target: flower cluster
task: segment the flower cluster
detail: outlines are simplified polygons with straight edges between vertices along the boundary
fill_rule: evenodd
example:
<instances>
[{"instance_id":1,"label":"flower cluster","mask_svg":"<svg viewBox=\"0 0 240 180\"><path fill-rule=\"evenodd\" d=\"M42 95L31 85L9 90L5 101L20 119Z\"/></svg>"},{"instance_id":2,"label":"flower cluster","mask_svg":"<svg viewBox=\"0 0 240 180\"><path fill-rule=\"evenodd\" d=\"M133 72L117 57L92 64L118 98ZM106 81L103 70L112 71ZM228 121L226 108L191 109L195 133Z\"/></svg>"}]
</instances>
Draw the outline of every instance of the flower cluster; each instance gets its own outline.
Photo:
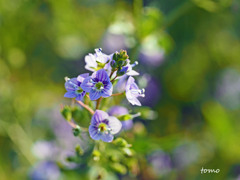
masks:
<instances>
[{"instance_id":1,"label":"flower cluster","mask_svg":"<svg viewBox=\"0 0 240 180\"><path fill-rule=\"evenodd\" d=\"M109 55L102 53L102 49L98 48L100 49L95 49L95 54L90 54L85 57L86 66L84 67L88 70L93 72L90 76L89 73L82 74L77 77L71 79L67 78L66 79L65 87L67 91L64 96L68 98L75 98L76 102L88 110L92 115L91 123L88 129L91 138L95 140L101 140L107 142L113 141L113 135L119 133L122 128L126 126L126 124L132 124L132 119L136 116L128 114L127 108L124 109L125 113L113 113L113 107L109 110L109 114L101 110L100 109L100 104L103 98L107 98L113 96L120 96L125 94L127 99L130 104L134 105L141 106L141 104L137 97L144 97L144 89L140 89L132 76L136 76L140 74L132 68L138 64L138 62L131 64L129 58L126 51L122 50ZM124 87L125 85L125 91L119 93L113 94L113 90L116 82L123 83L125 82ZM84 98L88 103L87 99L97 102L94 108L87 104L83 102ZM125 107L117 106L119 109L123 109ZM121 123L122 119L126 120ZM127 82L124 81L127 77ZM76 125L71 125L74 127ZM97 109L94 111L93 109Z\"/></svg>"}]
</instances>

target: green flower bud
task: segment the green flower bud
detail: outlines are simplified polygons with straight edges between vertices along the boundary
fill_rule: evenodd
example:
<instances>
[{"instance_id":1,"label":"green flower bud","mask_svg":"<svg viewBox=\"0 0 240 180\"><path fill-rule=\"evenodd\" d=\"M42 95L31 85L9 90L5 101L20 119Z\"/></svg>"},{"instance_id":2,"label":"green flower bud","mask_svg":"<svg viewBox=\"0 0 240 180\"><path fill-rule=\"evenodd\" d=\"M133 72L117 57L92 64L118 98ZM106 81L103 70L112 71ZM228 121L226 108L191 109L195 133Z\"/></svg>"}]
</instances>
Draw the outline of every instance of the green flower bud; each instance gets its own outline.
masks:
<instances>
[{"instance_id":1,"label":"green flower bud","mask_svg":"<svg viewBox=\"0 0 240 180\"><path fill-rule=\"evenodd\" d=\"M111 163L111 168L118 173L122 174L126 174L127 172L127 168L123 165L119 163L113 163L112 165Z\"/></svg>"},{"instance_id":2,"label":"green flower bud","mask_svg":"<svg viewBox=\"0 0 240 180\"><path fill-rule=\"evenodd\" d=\"M84 152L80 146L81 145L77 145L75 148L75 149L77 156L79 156L83 155Z\"/></svg>"},{"instance_id":3,"label":"green flower bud","mask_svg":"<svg viewBox=\"0 0 240 180\"><path fill-rule=\"evenodd\" d=\"M119 147L129 147L129 145L126 140L120 137L116 139L113 141L113 145L114 144Z\"/></svg>"},{"instance_id":4,"label":"green flower bud","mask_svg":"<svg viewBox=\"0 0 240 180\"><path fill-rule=\"evenodd\" d=\"M66 120L69 121L72 119L72 115L71 108L69 106L65 106L61 111L61 113Z\"/></svg>"},{"instance_id":5,"label":"green flower bud","mask_svg":"<svg viewBox=\"0 0 240 180\"><path fill-rule=\"evenodd\" d=\"M124 155L128 156L132 156L133 154L131 149L129 148L122 148L122 153L123 151Z\"/></svg>"},{"instance_id":6,"label":"green flower bud","mask_svg":"<svg viewBox=\"0 0 240 180\"><path fill-rule=\"evenodd\" d=\"M100 159L101 154L100 151L96 150L95 149L92 153L93 160L95 161L99 161Z\"/></svg>"},{"instance_id":7,"label":"green flower bud","mask_svg":"<svg viewBox=\"0 0 240 180\"><path fill-rule=\"evenodd\" d=\"M72 132L73 130L73 135L76 136L78 136L81 132L80 126L77 125L75 129L74 127L73 129Z\"/></svg>"}]
</instances>

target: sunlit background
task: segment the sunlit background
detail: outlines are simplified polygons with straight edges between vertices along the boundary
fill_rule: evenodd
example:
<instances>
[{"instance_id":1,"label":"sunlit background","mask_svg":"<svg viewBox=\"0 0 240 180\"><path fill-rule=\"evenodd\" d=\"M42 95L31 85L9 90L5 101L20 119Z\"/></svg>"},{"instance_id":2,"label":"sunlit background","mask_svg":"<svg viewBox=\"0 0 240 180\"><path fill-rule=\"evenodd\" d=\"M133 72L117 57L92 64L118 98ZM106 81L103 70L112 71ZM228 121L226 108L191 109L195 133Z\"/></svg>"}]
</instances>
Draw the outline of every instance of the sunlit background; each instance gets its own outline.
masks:
<instances>
[{"instance_id":1,"label":"sunlit background","mask_svg":"<svg viewBox=\"0 0 240 180\"><path fill-rule=\"evenodd\" d=\"M45 179L87 179L93 176L91 170L88 176L80 171L73 171L75 165L67 162L65 157L74 152L76 143L82 143L80 139L73 137L71 129L60 115L60 104L70 104L69 99L64 98L64 76L74 77L84 72L84 57L89 53L93 53L95 48L101 47L104 53L110 54L126 48L132 61L138 61L140 73L138 80L140 86L146 88L146 97L141 101L144 105L152 108L151 114L145 114L145 117L136 119L133 126L129 131L137 134L131 142L138 157L138 167L128 174L124 168L116 169L108 175L108 179L207 179L212 180L226 179L231 180L240 178L240 119L240 1L236 0L143 0L124 1L110 0L0 0L0 180ZM202 167L208 169L221 169L219 174L201 174Z\"/></svg>"}]
</instances>

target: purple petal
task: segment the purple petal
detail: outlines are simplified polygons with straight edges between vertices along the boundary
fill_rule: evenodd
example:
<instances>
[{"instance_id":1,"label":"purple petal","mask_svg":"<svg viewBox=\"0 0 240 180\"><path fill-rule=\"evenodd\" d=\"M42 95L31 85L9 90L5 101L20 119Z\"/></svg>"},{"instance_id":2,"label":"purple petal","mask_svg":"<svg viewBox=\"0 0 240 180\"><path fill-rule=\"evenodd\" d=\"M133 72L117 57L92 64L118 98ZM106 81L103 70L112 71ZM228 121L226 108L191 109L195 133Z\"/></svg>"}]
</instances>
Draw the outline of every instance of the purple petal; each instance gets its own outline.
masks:
<instances>
[{"instance_id":1,"label":"purple petal","mask_svg":"<svg viewBox=\"0 0 240 180\"><path fill-rule=\"evenodd\" d=\"M122 129L127 130L131 129L133 126L133 120L126 120L128 121L124 121L120 122L122 123Z\"/></svg>"},{"instance_id":2,"label":"purple petal","mask_svg":"<svg viewBox=\"0 0 240 180\"><path fill-rule=\"evenodd\" d=\"M67 91L71 91L75 90L78 86L78 83L77 78L71 78L71 79L65 82L65 87Z\"/></svg>"},{"instance_id":3,"label":"purple petal","mask_svg":"<svg viewBox=\"0 0 240 180\"><path fill-rule=\"evenodd\" d=\"M105 112L100 110L96 110L93 116L92 115L91 124L101 123L101 122L109 117L107 113Z\"/></svg>"},{"instance_id":4,"label":"purple petal","mask_svg":"<svg viewBox=\"0 0 240 180\"><path fill-rule=\"evenodd\" d=\"M100 140L101 138L101 136L100 131L99 133L97 127L95 127L95 126L91 124L89 127L89 133L91 138L95 140Z\"/></svg>"},{"instance_id":5,"label":"purple petal","mask_svg":"<svg viewBox=\"0 0 240 180\"><path fill-rule=\"evenodd\" d=\"M112 116L121 116L127 114L128 114L128 112L127 108L126 108L122 106L113 106L108 112L109 115Z\"/></svg>"},{"instance_id":6,"label":"purple petal","mask_svg":"<svg viewBox=\"0 0 240 180\"><path fill-rule=\"evenodd\" d=\"M133 105L141 106L141 104L139 100L134 96L132 95L130 91L129 91L127 92L126 93L126 97L129 102Z\"/></svg>"},{"instance_id":7,"label":"purple petal","mask_svg":"<svg viewBox=\"0 0 240 180\"><path fill-rule=\"evenodd\" d=\"M92 100L96 100L100 98L102 94L100 91L97 91L93 89L92 88L89 94L90 99Z\"/></svg>"},{"instance_id":8,"label":"purple petal","mask_svg":"<svg viewBox=\"0 0 240 180\"><path fill-rule=\"evenodd\" d=\"M122 127L122 123L115 117L114 116L110 116L109 118L108 116L109 126L111 129L111 134L116 134L120 131Z\"/></svg>"},{"instance_id":9,"label":"purple petal","mask_svg":"<svg viewBox=\"0 0 240 180\"><path fill-rule=\"evenodd\" d=\"M101 137L102 141L107 142L112 142L114 137L113 135L109 133L110 134L102 134Z\"/></svg>"},{"instance_id":10,"label":"purple petal","mask_svg":"<svg viewBox=\"0 0 240 180\"><path fill-rule=\"evenodd\" d=\"M80 75L77 77L77 79L81 84L84 80L84 79L88 77L89 75L89 73L85 73Z\"/></svg>"},{"instance_id":11,"label":"purple petal","mask_svg":"<svg viewBox=\"0 0 240 180\"><path fill-rule=\"evenodd\" d=\"M102 96L104 97L108 97L112 95L113 88L111 83L110 83L105 87L104 88Z\"/></svg>"},{"instance_id":12,"label":"purple petal","mask_svg":"<svg viewBox=\"0 0 240 180\"><path fill-rule=\"evenodd\" d=\"M91 80L91 77L86 77L88 78L85 78L83 82L82 82L80 87L85 91L88 92L90 92L92 88L94 85L90 80Z\"/></svg>"},{"instance_id":13,"label":"purple petal","mask_svg":"<svg viewBox=\"0 0 240 180\"><path fill-rule=\"evenodd\" d=\"M101 69L97 71L96 74L96 78L100 80L101 81L110 81L109 77L107 73L104 69Z\"/></svg>"},{"instance_id":14,"label":"purple petal","mask_svg":"<svg viewBox=\"0 0 240 180\"><path fill-rule=\"evenodd\" d=\"M82 100L86 93L84 90L82 93L77 95L76 98L77 101L82 101Z\"/></svg>"},{"instance_id":15,"label":"purple petal","mask_svg":"<svg viewBox=\"0 0 240 180\"><path fill-rule=\"evenodd\" d=\"M64 96L64 97L68 98L72 98L76 97L75 91L69 91L65 93Z\"/></svg>"}]
</instances>

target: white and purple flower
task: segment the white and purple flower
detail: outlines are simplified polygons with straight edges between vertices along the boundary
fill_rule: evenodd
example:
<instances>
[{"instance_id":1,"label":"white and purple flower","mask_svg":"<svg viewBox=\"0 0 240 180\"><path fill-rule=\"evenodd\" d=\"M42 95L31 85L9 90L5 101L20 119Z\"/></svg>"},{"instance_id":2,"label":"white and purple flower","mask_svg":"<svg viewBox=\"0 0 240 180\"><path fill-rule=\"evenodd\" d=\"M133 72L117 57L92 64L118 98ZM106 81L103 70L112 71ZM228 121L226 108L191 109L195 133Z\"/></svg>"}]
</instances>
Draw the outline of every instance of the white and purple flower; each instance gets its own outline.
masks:
<instances>
[{"instance_id":1,"label":"white and purple flower","mask_svg":"<svg viewBox=\"0 0 240 180\"><path fill-rule=\"evenodd\" d=\"M113 135L118 133L121 130L122 126L121 122L115 117L114 116L110 116L105 112L100 110L96 110L96 111L92 117L91 121L91 125L89 127L89 133L91 138L95 140L101 140L105 142L112 142L112 141L114 137Z\"/></svg>"},{"instance_id":2,"label":"white and purple flower","mask_svg":"<svg viewBox=\"0 0 240 180\"><path fill-rule=\"evenodd\" d=\"M96 100L101 97L108 97L112 95L112 89L113 91L112 84L109 77L107 73L104 69L101 69L96 72L93 73L92 76L90 76L84 79L83 84L82 82L81 87L84 91L89 92L90 99L92 100Z\"/></svg>"},{"instance_id":3,"label":"white and purple flower","mask_svg":"<svg viewBox=\"0 0 240 180\"><path fill-rule=\"evenodd\" d=\"M76 100L81 101L85 95L86 93L81 87L81 85L85 78L87 78L89 75L89 73L85 73L80 75L76 78L67 79L67 81L65 83L65 88L67 91L64 95L64 97L71 98L76 98Z\"/></svg>"},{"instance_id":4,"label":"white and purple flower","mask_svg":"<svg viewBox=\"0 0 240 180\"><path fill-rule=\"evenodd\" d=\"M130 76L128 79L127 83L126 84L126 97L129 102L133 105L141 106L141 104L139 100L137 99L140 95L140 97L144 97L146 95L144 94L145 90L143 89L139 89L138 85L135 82L134 78Z\"/></svg>"},{"instance_id":5,"label":"white and purple flower","mask_svg":"<svg viewBox=\"0 0 240 180\"><path fill-rule=\"evenodd\" d=\"M85 63L86 61L85 69L89 70L90 71L94 72L98 70L103 68L107 70L108 68L109 70L109 62L111 61L112 57L112 55L107 55L103 53L102 54L102 49L100 48L96 49L95 50L95 54L88 53L90 54L86 56L85 57Z\"/></svg>"}]
</instances>

